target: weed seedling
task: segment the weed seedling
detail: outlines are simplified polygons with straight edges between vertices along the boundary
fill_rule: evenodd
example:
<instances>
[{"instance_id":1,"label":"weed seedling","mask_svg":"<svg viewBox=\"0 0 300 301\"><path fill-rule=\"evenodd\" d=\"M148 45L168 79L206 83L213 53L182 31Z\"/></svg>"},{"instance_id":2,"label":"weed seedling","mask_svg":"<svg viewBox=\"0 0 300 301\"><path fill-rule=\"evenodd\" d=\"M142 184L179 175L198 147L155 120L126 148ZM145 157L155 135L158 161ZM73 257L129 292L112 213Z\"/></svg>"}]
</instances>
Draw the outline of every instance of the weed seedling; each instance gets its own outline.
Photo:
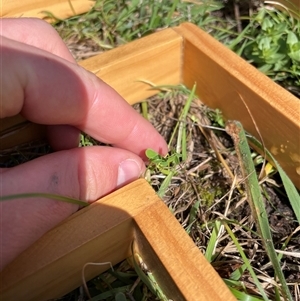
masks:
<instances>
[{"instance_id":1,"label":"weed seedling","mask_svg":"<svg viewBox=\"0 0 300 301\"><path fill-rule=\"evenodd\" d=\"M181 155L177 153L169 154L163 157L153 150L151 149L147 149L146 151L146 155L149 160L149 168L152 169L150 168L158 169L161 173L165 175L169 175L171 170L172 170L180 163Z\"/></svg>"}]
</instances>

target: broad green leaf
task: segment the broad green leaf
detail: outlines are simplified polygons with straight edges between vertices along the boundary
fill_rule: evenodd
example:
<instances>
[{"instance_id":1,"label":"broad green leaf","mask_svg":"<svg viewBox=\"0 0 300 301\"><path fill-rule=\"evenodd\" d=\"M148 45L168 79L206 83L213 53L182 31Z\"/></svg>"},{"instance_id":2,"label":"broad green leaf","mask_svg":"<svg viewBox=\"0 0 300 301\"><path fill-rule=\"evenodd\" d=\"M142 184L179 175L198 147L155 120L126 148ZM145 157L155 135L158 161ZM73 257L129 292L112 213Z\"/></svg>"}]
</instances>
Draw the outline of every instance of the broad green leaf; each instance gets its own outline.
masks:
<instances>
[{"instance_id":1,"label":"broad green leaf","mask_svg":"<svg viewBox=\"0 0 300 301\"><path fill-rule=\"evenodd\" d=\"M272 19L268 18L264 18L262 22L262 26L261 24L263 30L266 30L272 28L274 26L274 22L273 24Z\"/></svg>"},{"instance_id":2,"label":"broad green leaf","mask_svg":"<svg viewBox=\"0 0 300 301\"><path fill-rule=\"evenodd\" d=\"M152 160L160 156L159 155L156 151L155 151L151 149L147 149L145 152L146 155L148 159Z\"/></svg>"},{"instance_id":3,"label":"broad green leaf","mask_svg":"<svg viewBox=\"0 0 300 301\"><path fill-rule=\"evenodd\" d=\"M290 58L298 62L299 64L300 62L300 50L299 50L292 52L288 54Z\"/></svg>"},{"instance_id":4,"label":"broad green leaf","mask_svg":"<svg viewBox=\"0 0 300 301\"><path fill-rule=\"evenodd\" d=\"M295 44L299 41L297 36L296 36L294 32L290 31L288 33L287 39L287 43L288 45L289 43L290 47Z\"/></svg>"}]
</instances>

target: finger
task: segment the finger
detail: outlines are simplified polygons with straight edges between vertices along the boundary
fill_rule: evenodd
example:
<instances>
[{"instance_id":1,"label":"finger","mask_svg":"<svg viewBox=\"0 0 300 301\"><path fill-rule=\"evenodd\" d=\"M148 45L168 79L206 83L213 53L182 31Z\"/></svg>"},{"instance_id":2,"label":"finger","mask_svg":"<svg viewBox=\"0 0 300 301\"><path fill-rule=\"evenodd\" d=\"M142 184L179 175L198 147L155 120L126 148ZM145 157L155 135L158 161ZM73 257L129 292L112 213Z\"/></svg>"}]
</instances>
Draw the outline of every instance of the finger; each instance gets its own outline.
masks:
<instances>
[{"instance_id":1,"label":"finger","mask_svg":"<svg viewBox=\"0 0 300 301\"><path fill-rule=\"evenodd\" d=\"M2 37L2 67L5 71L2 80L2 118L20 113L26 118L37 123L60 125L65 124L72 125L86 132L94 138L106 143L110 143L122 148L132 151L140 155L144 153L145 149L151 148L163 154L167 153L167 146L164 140L148 122L128 105L120 95L110 87L91 73L78 66L51 54L27 45L20 45L16 42ZM15 100L12 104L11 99Z\"/></svg>"},{"instance_id":2,"label":"finger","mask_svg":"<svg viewBox=\"0 0 300 301\"><path fill-rule=\"evenodd\" d=\"M57 32L53 27L43 20L34 18L6 18L4 19L0 19L0 24L1 32L3 36L14 40L23 43L39 48L65 59L71 62L75 63L75 60L65 44ZM60 125L58 126L47 126L47 135L49 142L54 150L70 149L78 146L80 134L79 130L73 127ZM47 39L44 39L46 35Z\"/></svg>"},{"instance_id":3,"label":"finger","mask_svg":"<svg viewBox=\"0 0 300 301\"><path fill-rule=\"evenodd\" d=\"M7 38L23 43L33 46L51 53L58 56L71 62L75 62L75 60L67 47L55 29L49 24L45 21L40 19L34 18L4 18L0 20L1 35Z\"/></svg>"},{"instance_id":4,"label":"finger","mask_svg":"<svg viewBox=\"0 0 300 301\"><path fill-rule=\"evenodd\" d=\"M144 164L139 157L127 151L114 148L102 147L87 147L58 152L42 157L10 169L2 170L1 178L2 195L23 193L46 192L66 196L91 202L127 183L140 177L144 170ZM4 265L8 263L46 232L77 210L78 206L49 199L33 198L2 202L0 207L1 221L1 239L0 257Z\"/></svg>"}]
</instances>

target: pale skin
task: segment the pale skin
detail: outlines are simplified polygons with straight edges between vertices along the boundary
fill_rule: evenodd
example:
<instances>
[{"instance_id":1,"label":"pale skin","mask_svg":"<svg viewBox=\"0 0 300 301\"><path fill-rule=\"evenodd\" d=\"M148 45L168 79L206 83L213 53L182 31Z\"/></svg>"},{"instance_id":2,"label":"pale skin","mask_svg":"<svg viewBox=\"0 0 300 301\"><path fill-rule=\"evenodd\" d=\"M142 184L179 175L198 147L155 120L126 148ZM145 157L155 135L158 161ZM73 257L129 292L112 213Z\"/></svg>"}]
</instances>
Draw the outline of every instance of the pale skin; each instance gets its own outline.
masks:
<instances>
[{"instance_id":1,"label":"pale skin","mask_svg":"<svg viewBox=\"0 0 300 301\"><path fill-rule=\"evenodd\" d=\"M1 65L0 98L0 118L21 114L30 121L47 125L49 142L56 151L53 153L12 168L0 170L0 195L36 192L54 193L92 202L114 190L140 177L144 170L145 149L150 148L163 155L167 153L167 145L163 139L150 124L131 108L121 96L93 74L79 67L54 29L45 22L35 19L1 19L0 24L0 61ZM78 206L48 199L34 198L0 202L1 227L0 232L0 271L46 232L78 210ZM80 130L101 141L112 144L113 148L96 146L84 148L77 148Z\"/></svg>"}]
</instances>

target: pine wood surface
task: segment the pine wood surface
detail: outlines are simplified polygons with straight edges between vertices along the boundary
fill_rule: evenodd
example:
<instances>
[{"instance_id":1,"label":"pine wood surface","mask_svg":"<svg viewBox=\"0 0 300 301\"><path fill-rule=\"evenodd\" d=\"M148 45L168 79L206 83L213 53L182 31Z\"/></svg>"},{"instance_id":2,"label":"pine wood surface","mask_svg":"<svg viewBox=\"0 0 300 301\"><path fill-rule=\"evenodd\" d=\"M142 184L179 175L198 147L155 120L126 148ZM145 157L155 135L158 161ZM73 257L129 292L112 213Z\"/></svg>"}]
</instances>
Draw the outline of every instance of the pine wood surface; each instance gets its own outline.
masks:
<instances>
[{"instance_id":1,"label":"pine wood surface","mask_svg":"<svg viewBox=\"0 0 300 301\"><path fill-rule=\"evenodd\" d=\"M239 120L248 132L259 138L253 121L242 99L246 102L263 138L266 147L275 157L297 187L300 189L300 100L278 85L251 65L193 24L185 23L173 30L184 36L183 64L183 83L190 88L197 82L197 94L204 103L210 107L221 109L226 119Z\"/></svg>"},{"instance_id":2,"label":"pine wood surface","mask_svg":"<svg viewBox=\"0 0 300 301\"><path fill-rule=\"evenodd\" d=\"M92 205L81 210L46 234L12 263L0 274L1 280L1 300L11 301L18 300L34 300L41 301L57 297L81 285L81 272L83 265L87 262L111 262L113 265L130 256L131 241L135 240L135 248L140 255L145 256L146 263L154 274L158 275L159 284L175 300L230 300L235 300L227 287L188 236L168 209L145 180L140 179L98 201ZM106 265L98 267L87 267L85 275L88 280L110 267Z\"/></svg>"},{"instance_id":3,"label":"pine wood surface","mask_svg":"<svg viewBox=\"0 0 300 301\"><path fill-rule=\"evenodd\" d=\"M137 243L137 247L149 269L152 270L168 297L175 301L186 300L194 301L198 300L231 301L236 300L225 285L223 281L207 262L202 254L190 238L187 239L187 235L184 230L163 202L158 202L156 206L152 206L143 212L134 217L138 227L137 233L142 233L138 236ZM180 294L170 285L165 287L164 283L168 279L166 275L170 276L180 292ZM166 274L156 267L163 267L168 272ZM141 241L140 237L145 237L147 241Z\"/></svg>"},{"instance_id":4,"label":"pine wood surface","mask_svg":"<svg viewBox=\"0 0 300 301\"><path fill-rule=\"evenodd\" d=\"M51 13L57 18L61 19L65 19L86 12L92 8L96 1L90 0L46 0L48 1L42 0L2 0L1 13L0 17L34 17L44 19L48 21L52 21L52 19L47 17L47 12Z\"/></svg>"},{"instance_id":5,"label":"pine wood surface","mask_svg":"<svg viewBox=\"0 0 300 301\"><path fill-rule=\"evenodd\" d=\"M128 103L133 104L138 102L157 93L151 86L142 81L146 81L158 85L176 85L181 82L182 46L182 36L176 33L173 29L170 28L124 45L112 50L79 62L80 65L95 74L100 78L111 85L115 90L125 98Z\"/></svg>"}]
</instances>

